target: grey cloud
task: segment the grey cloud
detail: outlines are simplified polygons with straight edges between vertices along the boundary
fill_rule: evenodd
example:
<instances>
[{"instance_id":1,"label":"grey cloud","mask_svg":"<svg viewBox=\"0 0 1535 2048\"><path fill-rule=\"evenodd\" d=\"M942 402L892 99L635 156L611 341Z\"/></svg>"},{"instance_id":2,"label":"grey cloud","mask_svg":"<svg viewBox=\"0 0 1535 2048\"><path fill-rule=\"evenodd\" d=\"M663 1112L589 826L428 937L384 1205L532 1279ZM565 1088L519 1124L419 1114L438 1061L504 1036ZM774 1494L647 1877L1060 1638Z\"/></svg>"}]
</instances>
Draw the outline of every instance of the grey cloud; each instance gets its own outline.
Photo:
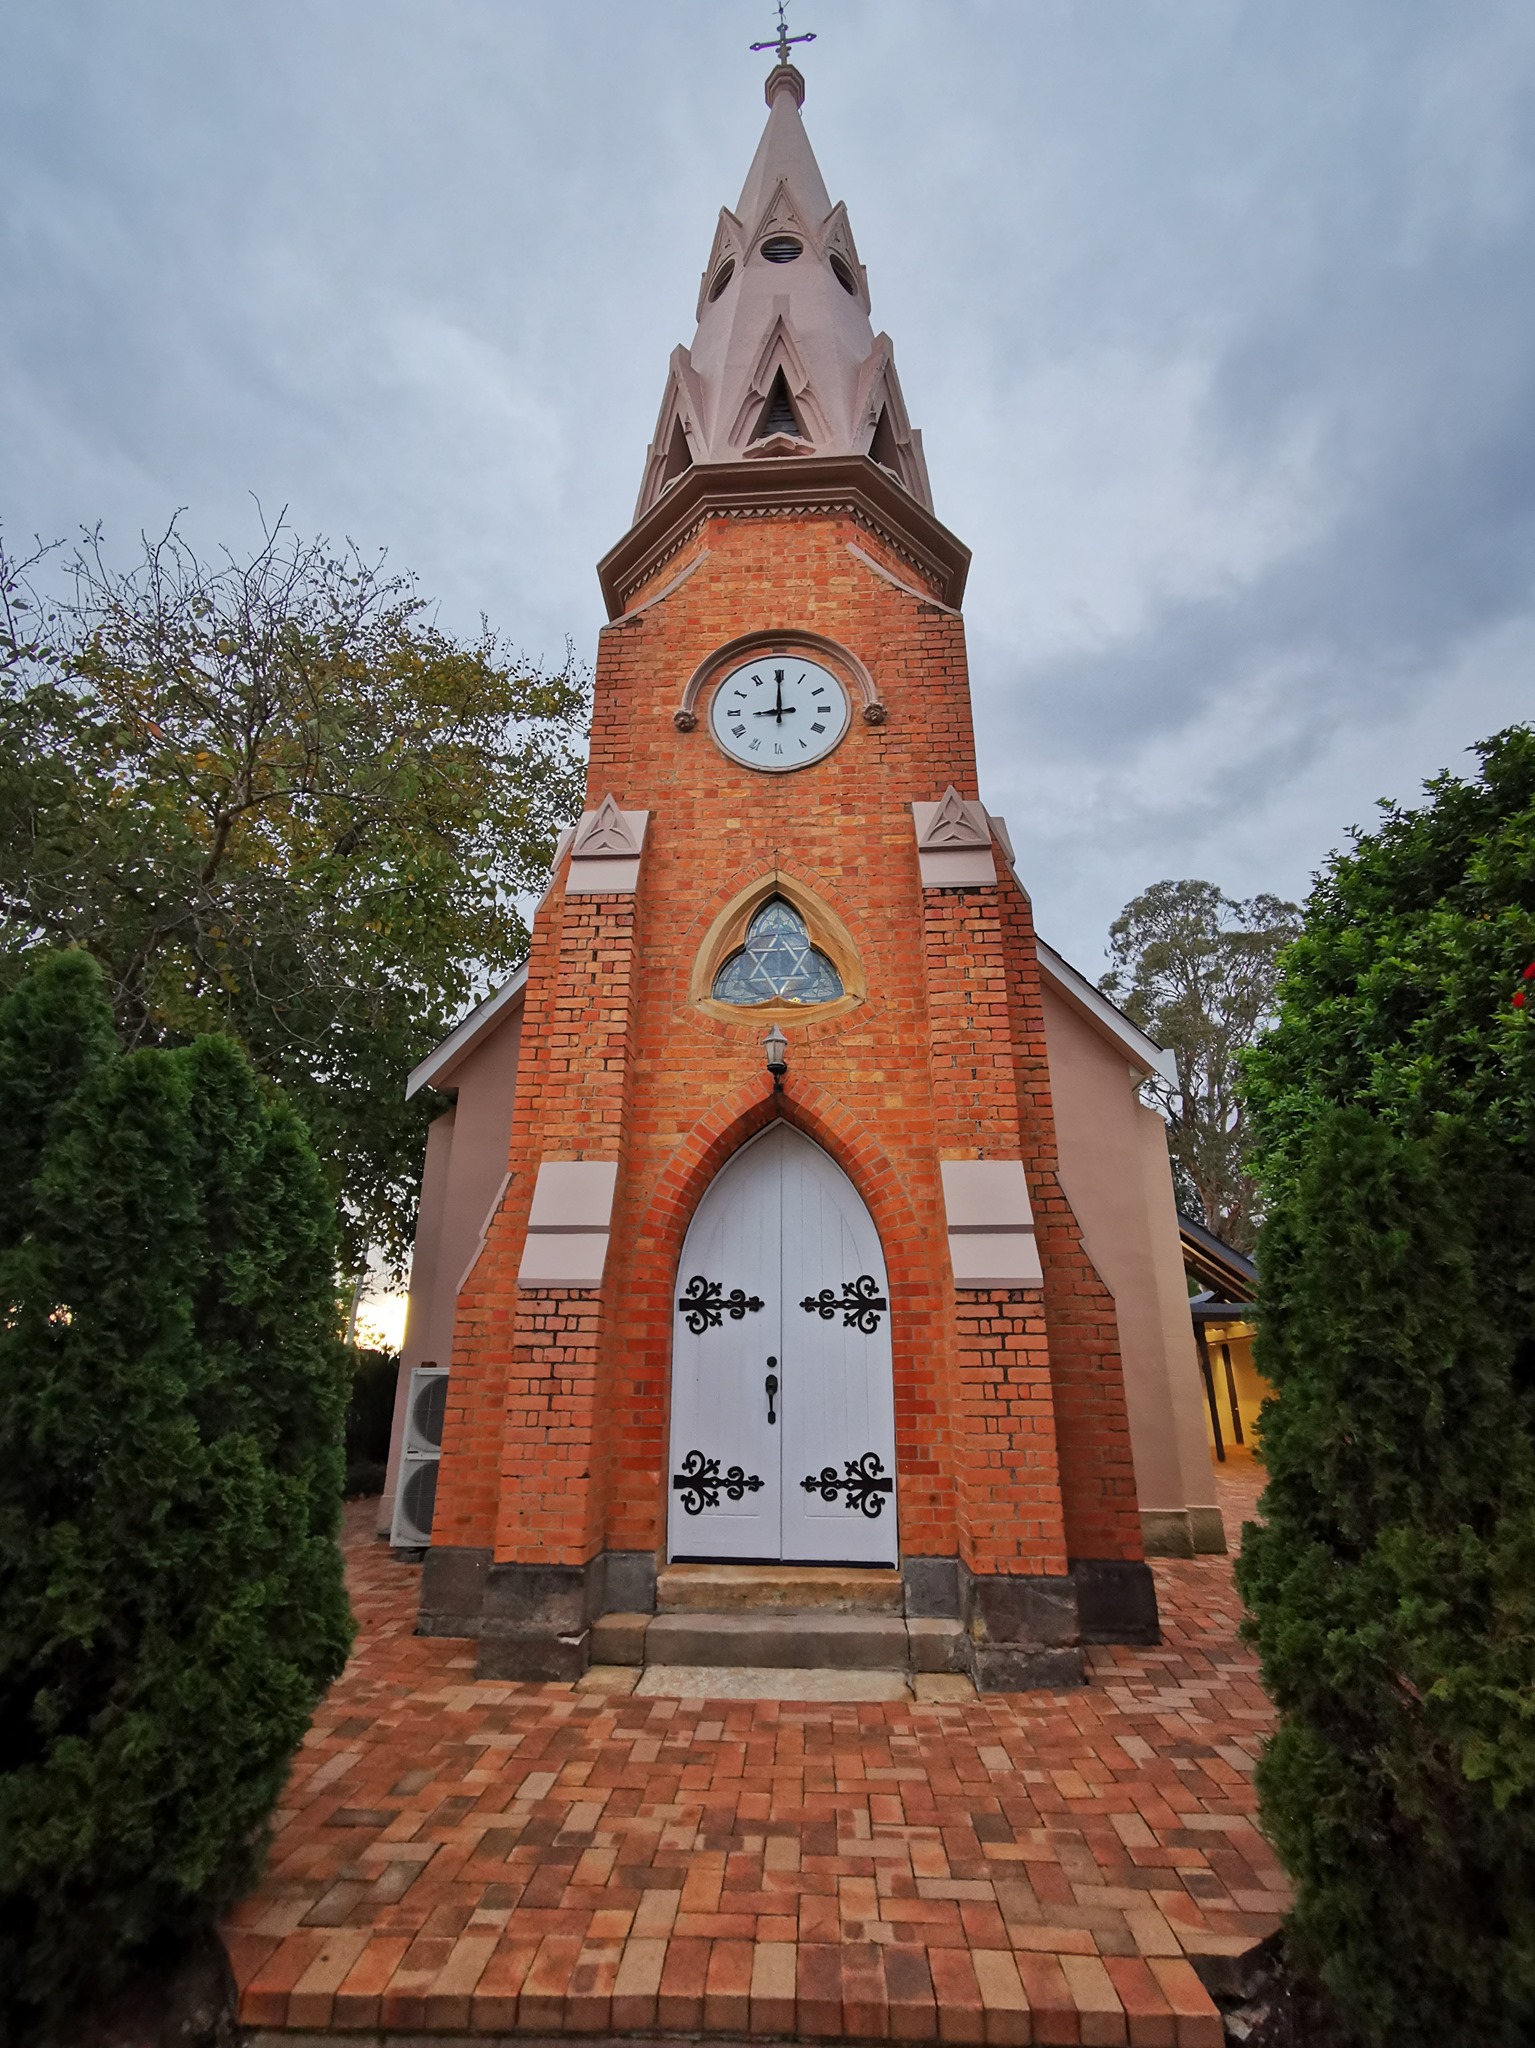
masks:
<instances>
[{"instance_id":1,"label":"grey cloud","mask_svg":"<svg viewBox=\"0 0 1535 2048\"><path fill-rule=\"evenodd\" d=\"M1402 794L1535 700L1535 15L1524 0L1294 0L953 1L795 0L810 28L808 124L834 197L846 198L946 519L977 551L968 607L985 794L1007 813L1047 931L1091 969L1119 904L1157 875L1202 872L1231 888L1294 890L1380 792ZM13 535L102 519L121 542L185 504L199 541L247 539L261 503L414 567L459 626L485 613L531 650L593 649L600 615L592 564L627 523L671 345L686 338L716 208L735 194L764 116L751 41L771 26L771 6L692 0L641 10L609 0L546 8L524 0L262 0L55 0L0 10L0 511Z\"/></svg>"}]
</instances>

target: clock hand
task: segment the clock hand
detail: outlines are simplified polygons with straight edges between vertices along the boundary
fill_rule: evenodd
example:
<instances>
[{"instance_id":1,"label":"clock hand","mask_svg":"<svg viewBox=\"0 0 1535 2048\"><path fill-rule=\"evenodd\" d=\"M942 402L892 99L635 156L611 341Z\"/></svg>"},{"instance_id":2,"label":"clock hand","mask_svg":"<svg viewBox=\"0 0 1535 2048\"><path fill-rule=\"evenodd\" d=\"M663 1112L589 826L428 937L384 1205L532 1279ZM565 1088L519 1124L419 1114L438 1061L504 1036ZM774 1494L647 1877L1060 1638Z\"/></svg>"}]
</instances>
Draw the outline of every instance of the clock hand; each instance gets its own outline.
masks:
<instances>
[{"instance_id":1,"label":"clock hand","mask_svg":"<svg viewBox=\"0 0 1535 2048\"><path fill-rule=\"evenodd\" d=\"M755 711L752 715L756 716L773 717L781 722L781 718L786 715L794 715L797 709L793 704L787 706L771 707Z\"/></svg>"},{"instance_id":2,"label":"clock hand","mask_svg":"<svg viewBox=\"0 0 1535 2048\"><path fill-rule=\"evenodd\" d=\"M776 697L775 704L771 711L760 712L756 715L773 715L781 727L782 718L788 710L791 714L796 707L784 707L782 699L782 687L784 670L775 670Z\"/></svg>"}]
</instances>

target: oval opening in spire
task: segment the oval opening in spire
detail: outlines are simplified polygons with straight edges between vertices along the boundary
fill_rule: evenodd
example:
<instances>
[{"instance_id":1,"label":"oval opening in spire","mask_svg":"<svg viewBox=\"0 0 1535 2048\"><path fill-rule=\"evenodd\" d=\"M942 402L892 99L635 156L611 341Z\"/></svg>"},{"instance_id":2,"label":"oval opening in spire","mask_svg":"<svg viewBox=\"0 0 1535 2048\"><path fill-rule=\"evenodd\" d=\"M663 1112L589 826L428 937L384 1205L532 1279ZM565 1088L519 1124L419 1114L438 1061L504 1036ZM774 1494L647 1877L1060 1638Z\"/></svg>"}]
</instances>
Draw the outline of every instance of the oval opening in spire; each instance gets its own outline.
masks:
<instances>
[{"instance_id":1,"label":"oval opening in spire","mask_svg":"<svg viewBox=\"0 0 1535 2048\"><path fill-rule=\"evenodd\" d=\"M774 264L785 264L796 260L803 252L803 242L793 235L783 234L768 237L760 246L760 252L764 259Z\"/></svg>"},{"instance_id":2,"label":"oval opening in spire","mask_svg":"<svg viewBox=\"0 0 1535 2048\"><path fill-rule=\"evenodd\" d=\"M828 260L838 282L849 295L857 297L858 292L858 283L850 266L840 254L833 252Z\"/></svg>"},{"instance_id":3,"label":"oval opening in spire","mask_svg":"<svg viewBox=\"0 0 1535 2048\"><path fill-rule=\"evenodd\" d=\"M730 283L736 266L734 258L728 258L721 264L710 285L707 296L709 303L714 303L719 299Z\"/></svg>"}]
</instances>

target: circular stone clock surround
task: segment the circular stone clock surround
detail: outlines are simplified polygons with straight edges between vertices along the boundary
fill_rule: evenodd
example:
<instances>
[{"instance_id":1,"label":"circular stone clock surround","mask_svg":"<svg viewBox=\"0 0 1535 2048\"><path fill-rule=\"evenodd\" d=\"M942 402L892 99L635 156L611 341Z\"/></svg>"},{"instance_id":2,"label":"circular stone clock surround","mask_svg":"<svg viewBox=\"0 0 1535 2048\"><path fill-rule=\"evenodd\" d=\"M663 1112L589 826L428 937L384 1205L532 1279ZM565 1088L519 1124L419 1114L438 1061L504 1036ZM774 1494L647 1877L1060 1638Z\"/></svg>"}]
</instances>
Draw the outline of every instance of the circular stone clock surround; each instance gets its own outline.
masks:
<instances>
[{"instance_id":1,"label":"circular stone clock surround","mask_svg":"<svg viewBox=\"0 0 1535 2048\"><path fill-rule=\"evenodd\" d=\"M708 713L711 735L721 752L740 765L761 773L785 773L823 761L842 742L852 720L847 688L831 668L795 650L758 655L727 669L715 686Z\"/></svg>"},{"instance_id":2,"label":"circular stone clock surround","mask_svg":"<svg viewBox=\"0 0 1535 2048\"><path fill-rule=\"evenodd\" d=\"M814 661L839 679L853 704L860 705L863 721L876 726L886 723L886 711L873 678L865 664L846 647L820 634L794 629L746 634L715 649L695 668L683 691L672 721L680 733L693 732L700 722L700 701L713 684L752 658L762 660L778 655Z\"/></svg>"}]
</instances>

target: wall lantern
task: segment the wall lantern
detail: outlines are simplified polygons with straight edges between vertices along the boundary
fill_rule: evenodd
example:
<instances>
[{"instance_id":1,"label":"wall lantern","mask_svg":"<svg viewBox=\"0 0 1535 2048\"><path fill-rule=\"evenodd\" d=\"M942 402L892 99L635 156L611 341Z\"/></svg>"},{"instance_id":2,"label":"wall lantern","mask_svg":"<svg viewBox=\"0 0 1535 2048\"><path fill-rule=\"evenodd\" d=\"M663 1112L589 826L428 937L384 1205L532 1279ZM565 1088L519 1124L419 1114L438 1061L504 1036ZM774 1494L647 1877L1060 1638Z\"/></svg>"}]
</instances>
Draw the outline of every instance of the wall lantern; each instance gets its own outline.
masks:
<instances>
[{"instance_id":1,"label":"wall lantern","mask_svg":"<svg viewBox=\"0 0 1535 2048\"><path fill-rule=\"evenodd\" d=\"M764 1041L766 1068L774 1077L774 1092L781 1092L783 1087L783 1077L787 1070L788 1040L775 1023L769 1031Z\"/></svg>"}]
</instances>

